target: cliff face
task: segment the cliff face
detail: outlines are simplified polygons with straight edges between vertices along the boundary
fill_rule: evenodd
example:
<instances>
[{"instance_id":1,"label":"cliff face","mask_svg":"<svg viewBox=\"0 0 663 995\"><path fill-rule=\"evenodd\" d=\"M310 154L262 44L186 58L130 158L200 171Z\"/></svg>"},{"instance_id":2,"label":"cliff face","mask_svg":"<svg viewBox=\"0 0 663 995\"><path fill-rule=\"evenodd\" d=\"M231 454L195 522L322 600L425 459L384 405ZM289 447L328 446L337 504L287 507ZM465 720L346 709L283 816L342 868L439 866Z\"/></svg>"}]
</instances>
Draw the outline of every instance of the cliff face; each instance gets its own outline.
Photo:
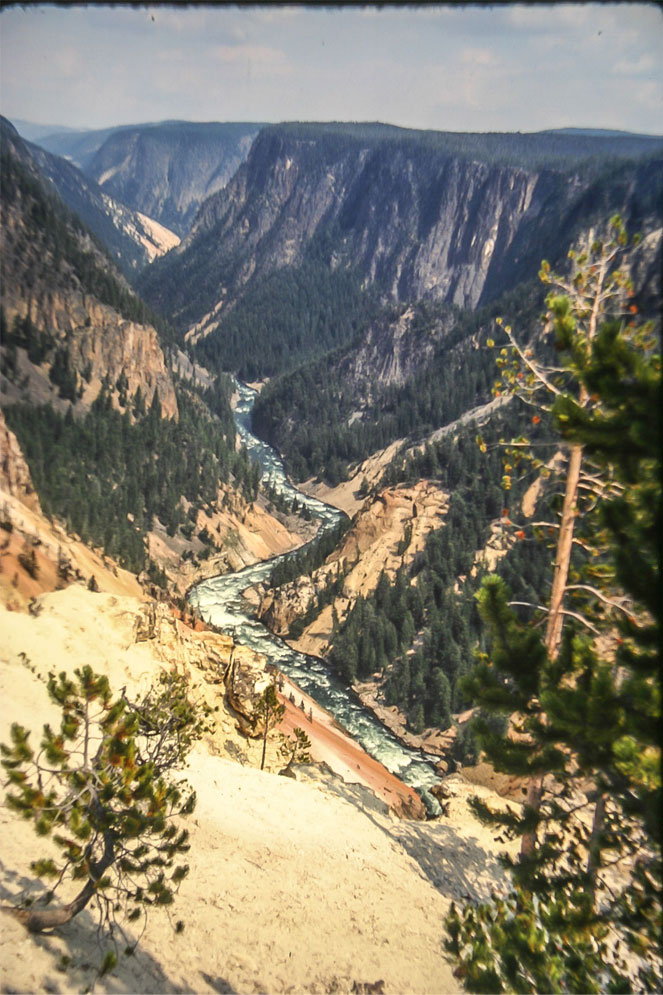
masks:
<instances>
[{"instance_id":1,"label":"cliff face","mask_svg":"<svg viewBox=\"0 0 663 995\"><path fill-rule=\"evenodd\" d=\"M364 141L318 131L313 134L276 126L260 132L248 157L228 186L205 201L186 241L168 258L168 265L149 274L144 286L148 300L161 301L173 314L183 310L188 327L215 309L221 300L231 305L251 280L284 266L299 263L312 251L324 254L332 267L348 266L359 272L365 285L374 287L384 297L397 301L427 298L472 308L535 274L542 257L565 251L577 231L595 215L603 218L618 210L641 219L661 182L663 163L618 167L609 178L597 171L499 164L494 158L472 158L417 142ZM199 304L192 312L186 276L196 271Z\"/></svg>"},{"instance_id":2,"label":"cliff face","mask_svg":"<svg viewBox=\"0 0 663 995\"><path fill-rule=\"evenodd\" d=\"M375 387L401 386L416 372L426 366L453 326L454 318L452 310L436 316L435 321L428 322L424 328L418 325L413 307L406 307L391 319L384 316L370 325L365 336L355 348L347 350L337 364L344 383L350 383L354 385L358 406L372 399Z\"/></svg>"},{"instance_id":3,"label":"cliff face","mask_svg":"<svg viewBox=\"0 0 663 995\"><path fill-rule=\"evenodd\" d=\"M1 408L0 411L0 492L5 492L38 513L42 513L39 500L35 491L29 469L17 439L7 426Z\"/></svg>"},{"instance_id":4,"label":"cliff face","mask_svg":"<svg viewBox=\"0 0 663 995\"><path fill-rule=\"evenodd\" d=\"M424 547L427 535L441 524L447 511L448 495L431 482L423 480L411 487L403 486L385 489L374 499L368 499L355 517L351 528L338 548L331 553L326 562L309 577L305 575L276 589L268 590L261 599L257 614L271 630L282 636L287 636L292 624L310 612L312 616L297 639L291 642L300 651L322 656L329 649L333 633L333 609L341 620L352 607L359 596L365 597L375 590L383 573L392 578L400 565L410 563ZM342 575L341 590L329 605L313 609L326 586Z\"/></svg>"},{"instance_id":5,"label":"cliff face","mask_svg":"<svg viewBox=\"0 0 663 995\"><path fill-rule=\"evenodd\" d=\"M113 132L100 147L86 167L86 174L96 181L105 193L156 220L181 236L187 233L202 200L224 187L246 156L259 126L250 124L198 124L179 122L168 122L163 124L126 128Z\"/></svg>"},{"instance_id":6,"label":"cliff face","mask_svg":"<svg viewBox=\"0 0 663 995\"><path fill-rule=\"evenodd\" d=\"M2 205L3 250L2 255L2 305L5 328L3 347L15 349L14 368L6 362L0 386L4 403L22 399L41 403L58 397L54 378L49 376L58 360L76 380L81 404L90 405L98 393L105 376L113 389L122 374L126 379L126 390L131 397L139 387L148 406L157 389L165 416L177 416L175 392L155 328L129 315L141 313L141 306L111 262L61 205L55 203L44 185L33 157L17 135L3 129L3 151L7 157ZM102 296L119 301L116 307L101 300Z\"/></svg>"},{"instance_id":7,"label":"cliff face","mask_svg":"<svg viewBox=\"0 0 663 995\"><path fill-rule=\"evenodd\" d=\"M395 301L430 297L473 308L480 299L494 256L507 250L527 210L540 210L539 177L527 171L443 158L439 161L418 162L415 155L400 151L385 156L383 149L354 148L319 162L311 142L260 135L248 160L228 187L205 203L185 244L193 253L206 234L212 232L222 255L238 259L235 290L256 273L300 261L313 236L334 225L337 245L335 259L358 267L366 284L375 284Z\"/></svg>"},{"instance_id":8,"label":"cliff face","mask_svg":"<svg viewBox=\"0 0 663 995\"><path fill-rule=\"evenodd\" d=\"M89 228L106 246L115 261L126 274L139 270L179 243L180 239L175 233L139 211L133 210L105 193L94 180L87 178L81 170L71 163L34 145L28 145L30 152L42 173L50 182L69 208L76 213Z\"/></svg>"},{"instance_id":9,"label":"cliff face","mask_svg":"<svg viewBox=\"0 0 663 995\"><path fill-rule=\"evenodd\" d=\"M125 319L110 307L79 293L65 293L49 288L37 288L31 300L25 300L15 285L6 286L3 304L8 324L29 315L34 327L48 337L53 349L67 348L69 368L78 375L82 393L79 404L87 408L98 395L103 380L107 377L112 389L123 374L126 379L128 396L133 396L139 387L148 408L157 389L164 417L176 417L178 410L172 378L166 367L164 355L155 329ZM47 377L52 364L48 356L40 365L29 364L25 355L21 364L22 374L28 378L25 391L3 379L0 387L0 396L5 403L27 398L38 403L56 399L57 390Z\"/></svg>"}]
</instances>

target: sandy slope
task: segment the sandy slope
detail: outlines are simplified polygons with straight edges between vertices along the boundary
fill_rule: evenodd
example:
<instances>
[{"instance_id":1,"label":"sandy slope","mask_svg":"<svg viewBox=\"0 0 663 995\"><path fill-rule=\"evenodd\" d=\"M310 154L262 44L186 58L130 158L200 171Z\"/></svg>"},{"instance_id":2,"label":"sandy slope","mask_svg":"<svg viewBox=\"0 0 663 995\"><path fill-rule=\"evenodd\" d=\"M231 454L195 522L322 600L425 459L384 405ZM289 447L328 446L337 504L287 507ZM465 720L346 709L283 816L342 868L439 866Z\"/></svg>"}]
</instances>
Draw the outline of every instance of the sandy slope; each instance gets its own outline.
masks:
<instances>
[{"instance_id":1,"label":"sandy slope","mask_svg":"<svg viewBox=\"0 0 663 995\"><path fill-rule=\"evenodd\" d=\"M300 768L297 781L257 770L259 743L239 738L232 717L220 708L216 736L193 751L186 776L198 792L198 807L189 821L192 834L191 869L173 909L173 920L182 919L187 928L177 936L165 912L153 913L135 957L123 958L113 975L94 981L103 952L96 945L94 920L88 910L55 935L32 937L6 913L0 917L0 991L54 991L167 992L181 991L290 992L351 991L353 984L383 981L386 992L450 992L459 988L442 953L444 917L450 898L489 890L500 876L491 836L470 819L466 802L468 787L457 775L448 781L452 797L447 818L428 823L400 821L365 787L349 785L323 768ZM0 610L0 741L7 741L9 723L16 720L34 730L55 717L38 674L88 663L109 674L113 686L133 689L151 682L162 664L154 641L135 642L136 600L72 587L40 597L43 608L38 616ZM36 889L28 865L49 847L2 804L0 808L0 899L6 904ZM190 667L196 691L219 701L220 689L213 675ZM72 958L66 973L57 969L62 955Z\"/></svg>"}]
</instances>

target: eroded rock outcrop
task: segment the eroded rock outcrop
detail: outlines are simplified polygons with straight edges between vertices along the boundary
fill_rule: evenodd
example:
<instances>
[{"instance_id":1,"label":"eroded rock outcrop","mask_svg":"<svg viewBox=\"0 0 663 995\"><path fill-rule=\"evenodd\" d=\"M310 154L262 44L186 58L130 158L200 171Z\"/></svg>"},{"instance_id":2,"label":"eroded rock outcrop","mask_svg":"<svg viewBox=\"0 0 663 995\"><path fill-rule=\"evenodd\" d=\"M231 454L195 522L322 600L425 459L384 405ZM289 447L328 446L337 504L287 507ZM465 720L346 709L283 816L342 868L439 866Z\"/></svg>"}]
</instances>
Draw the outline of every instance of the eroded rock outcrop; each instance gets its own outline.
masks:
<instances>
[{"instance_id":1,"label":"eroded rock outcrop","mask_svg":"<svg viewBox=\"0 0 663 995\"><path fill-rule=\"evenodd\" d=\"M402 563L408 564L424 546L427 535L442 522L448 506L448 495L432 482L424 480L412 486L400 486L384 489L375 499L368 499L355 517L353 525L340 545L311 577L302 577L263 594L257 614L273 631L282 636L287 635L294 621L306 615L326 587L342 575L342 589L332 602L315 613L314 619L307 624L302 635L291 642L301 651L323 656L329 647L333 625L333 610L341 619L359 596L366 596L375 589L383 572L391 577Z\"/></svg>"},{"instance_id":2,"label":"eroded rock outcrop","mask_svg":"<svg viewBox=\"0 0 663 995\"><path fill-rule=\"evenodd\" d=\"M41 514L41 509L39 499L34 487L28 466L16 437L7 426L1 408L0 410L0 491L5 491L10 495L17 498L28 507Z\"/></svg>"},{"instance_id":3,"label":"eroded rock outcrop","mask_svg":"<svg viewBox=\"0 0 663 995\"><path fill-rule=\"evenodd\" d=\"M81 404L86 407L95 401L105 377L112 391L121 377L126 378L126 394L131 398L139 388L145 403L148 408L157 390L164 417L176 417L178 412L173 382L155 328L125 319L114 309L79 291L65 291L52 286L36 288L28 298L20 281L6 280L3 289L3 304L8 323L28 317L36 329L48 338L54 349L63 348L67 350L69 367L76 372L83 389ZM29 379L28 394L34 391L36 400L44 400L40 395L50 385L45 370L50 366L47 358L33 373L26 371ZM11 385L5 385L7 396L12 397ZM50 384L53 395L57 396L57 389Z\"/></svg>"}]
</instances>

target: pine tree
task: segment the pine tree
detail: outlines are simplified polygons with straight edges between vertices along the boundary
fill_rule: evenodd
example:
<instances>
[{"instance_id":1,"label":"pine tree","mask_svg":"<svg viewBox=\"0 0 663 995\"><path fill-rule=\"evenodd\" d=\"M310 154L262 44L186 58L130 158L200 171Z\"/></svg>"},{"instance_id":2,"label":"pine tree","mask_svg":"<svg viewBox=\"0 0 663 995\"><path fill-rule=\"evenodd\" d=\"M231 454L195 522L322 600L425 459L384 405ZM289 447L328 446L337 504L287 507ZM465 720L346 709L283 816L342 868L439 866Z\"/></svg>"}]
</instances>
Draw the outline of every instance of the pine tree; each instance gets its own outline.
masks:
<instances>
[{"instance_id":1,"label":"pine tree","mask_svg":"<svg viewBox=\"0 0 663 995\"><path fill-rule=\"evenodd\" d=\"M543 636L516 616L502 581L487 577L480 593L480 611L492 634L492 649L474 673L470 688L483 708L513 713L510 735L492 736L486 723L478 725L482 745L497 767L530 776L530 789L523 814L501 818L477 803L478 813L524 839L520 861L512 866L515 888L507 900L451 911L448 948L459 957L469 991L624 990L629 969L606 940L609 922L640 959L639 982L648 990L659 989L662 979L658 951L661 896L660 829L661 790L660 584L661 497L660 358L650 325L636 326L630 281L615 261L627 238L619 219L613 219L614 239L572 256L573 278L561 282L566 294L548 297L558 350L565 361L561 368L544 367L508 333L516 363L502 350L503 377L512 388L524 381L528 402L541 390L554 396L549 413L568 454L553 585ZM631 888L616 897L603 893L599 906L595 892L605 884L600 871L605 857L636 859ZM594 790L583 790L594 817L589 829L575 818L579 794L589 778ZM506 454L513 461L532 450L522 438ZM553 280L545 263L542 277ZM618 315L607 321L606 308Z\"/></svg>"},{"instance_id":2,"label":"pine tree","mask_svg":"<svg viewBox=\"0 0 663 995\"><path fill-rule=\"evenodd\" d=\"M262 725L262 738L263 742L260 769L263 770L265 765L268 730L279 724L285 713L285 706L279 702L276 687L272 684L266 688L254 707L253 713L254 725Z\"/></svg>"},{"instance_id":3,"label":"pine tree","mask_svg":"<svg viewBox=\"0 0 663 995\"><path fill-rule=\"evenodd\" d=\"M567 279L553 274L547 261L542 263L540 275L543 282L554 287L547 297L548 314L544 333L554 333L554 349L563 359L563 366L553 366L535 356L533 348L520 346L508 324L504 329L510 346L501 348L497 363L503 374L494 387L497 397L505 390L518 397L535 410L532 421L535 426L548 414L552 414L559 426L567 419L569 406L589 419L600 406L600 395L590 392L584 381L585 372L598 341L601 326L609 314L628 315L631 307L627 302L634 292L628 274L616 264L627 241L621 218L613 217L609 226L609 238L605 241L588 238L584 251L569 251L573 271ZM553 662L559 653L564 618L571 613L565 603L569 589L569 575L576 523L580 515L614 492L614 484L609 473L598 479L590 467L583 470L583 444L577 439L569 439L565 447L565 461L561 474L563 495L561 512L557 523L540 523L557 530L552 589L546 610L547 618L544 642L547 656ZM528 439L521 437L512 441L506 452L503 486L508 489L517 466L525 459L545 474L549 470L535 455ZM526 806L535 814L540 807L543 789L544 764L541 771L530 779ZM522 857L533 856L536 841L534 817L532 830L522 835ZM515 536L524 537L522 529ZM552 445L559 446L559 438Z\"/></svg>"},{"instance_id":4,"label":"pine tree","mask_svg":"<svg viewBox=\"0 0 663 995\"><path fill-rule=\"evenodd\" d=\"M189 849L188 832L172 819L190 814L195 804L195 793L172 781L171 773L181 765L192 742L203 734L204 722L188 699L185 681L177 675L162 675L161 684L133 703L123 693L114 699L107 679L86 666L75 671L75 678L49 676L49 698L63 710L59 731L46 724L38 751L29 744L30 732L16 723L11 727L11 743L0 748L10 788L6 796L7 805L32 823L38 836L50 836L60 849L60 860L40 859L31 868L41 878L55 880L54 892L66 881L78 881L82 887L70 903L57 907L38 903L10 910L31 932L41 932L70 921L94 900L101 929L110 932L121 908L130 922L144 916L150 907L170 905L188 867L175 862Z\"/></svg>"},{"instance_id":5,"label":"pine tree","mask_svg":"<svg viewBox=\"0 0 663 995\"><path fill-rule=\"evenodd\" d=\"M285 775L289 775L294 764L309 764L311 761L310 751L311 747L311 742L304 730L299 727L294 727L291 737L281 733L281 744L279 750L280 755L287 760L286 766L280 773ZM311 714L309 713L310 720L312 721Z\"/></svg>"}]
</instances>

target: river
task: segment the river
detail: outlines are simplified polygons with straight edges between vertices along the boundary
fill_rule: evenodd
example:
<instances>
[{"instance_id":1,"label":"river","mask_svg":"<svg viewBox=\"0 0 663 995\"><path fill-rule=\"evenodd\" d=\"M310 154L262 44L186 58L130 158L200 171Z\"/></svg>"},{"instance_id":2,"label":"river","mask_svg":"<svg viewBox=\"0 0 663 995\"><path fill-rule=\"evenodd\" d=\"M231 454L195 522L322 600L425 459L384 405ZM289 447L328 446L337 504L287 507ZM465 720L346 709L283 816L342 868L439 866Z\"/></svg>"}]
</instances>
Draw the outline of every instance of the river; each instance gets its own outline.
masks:
<instances>
[{"instance_id":1,"label":"river","mask_svg":"<svg viewBox=\"0 0 663 995\"><path fill-rule=\"evenodd\" d=\"M375 758L389 770L420 793L430 814L439 814L439 805L428 789L440 780L433 767L436 757L425 757L418 751L404 746L369 712L363 707L355 694L337 678L324 661L295 651L252 616L252 608L242 597L242 591L268 578L275 564L290 554L284 554L267 561L247 567L238 572L207 579L192 590L189 599L202 618L234 636L235 640L264 655L325 709ZM342 516L338 510L295 489L288 480L280 457L276 451L251 433L251 413L257 393L245 384L238 384L239 400L235 410L235 420L239 434L251 457L261 465L263 481L268 481L290 501L295 498L321 521L321 531L333 528Z\"/></svg>"}]
</instances>

